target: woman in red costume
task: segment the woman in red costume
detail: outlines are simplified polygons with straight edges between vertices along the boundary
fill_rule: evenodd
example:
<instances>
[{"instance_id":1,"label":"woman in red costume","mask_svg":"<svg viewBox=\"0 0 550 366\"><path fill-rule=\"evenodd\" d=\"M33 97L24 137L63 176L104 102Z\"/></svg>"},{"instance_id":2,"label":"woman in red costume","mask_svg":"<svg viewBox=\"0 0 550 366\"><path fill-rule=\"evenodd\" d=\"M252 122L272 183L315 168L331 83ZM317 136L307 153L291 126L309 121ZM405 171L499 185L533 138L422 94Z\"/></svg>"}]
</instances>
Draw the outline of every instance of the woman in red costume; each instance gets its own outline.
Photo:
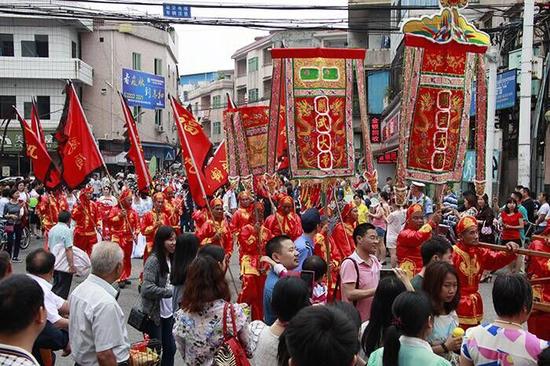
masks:
<instances>
[{"instance_id":1,"label":"woman in red costume","mask_svg":"<svg viewBox=\"0 0 550 366\"><path fill-rule=\"evenodd\" d=\"M91 201L93 193L93 187L87 187L80 191L79 197L79 201L73 208L71 216L76 223L74 231L74 245L83 250L89 255L91 255L93 245L97 243L98 230L100 219L100 214L95 202Z\"/></svg>"},{"instance_id":2,"label":"woman in red costume","mask_svg":"<svg viewBox=\"0 0 550 366\"><path fill-rule=\"evenodd\" d=\"M355 245L353 237L353 232L358 222L358 210L354 203L350 202L345 205L341 213L341 222L338 222L333 229L331 237L339 251L339 257L342 259L351 255L355 249Z\"/></svg>"},{"instance_id":3,"label":"woman in red costume","mask_svg":"<svg viewBox=\"0 0 550 366\"><path fill-rule=\"evenodd\" d=\"M540 278L547 278L542 282L532 284L534 301L541 304L546 307L550 306L550 281L547 280L550 276L550 259L538 256L530 256L529 258L526 272L530 280L534 280ZM539 304L534 304L532 312L528 321L528 327L529 331L538 337L546 340L550 339L550 313L539 308ZM533 236L529 249L543 252L550 253L550 225L538 236Z\"/></svg>"},{"instance_id":4,"label":"woman in red costume","mask_svg":"<svg viewBox=\"0 0 550 366\"><path fill-rule=\"evenodd\" d=\"M266 275L261 268L260 257L265 253L265 246L272 236L268 229L262 224L264 220L264 205L260 201L252 205L254 222L249 223L243 226L240 231L238 237L240 260L240 269L242 284L242 289L238 297L238 302L250 304L251 309L252 320L259 320L263 319L263 292Z\"/></svg>"},{"instance_id":5,"label":"woman in red costume","mask_svg":"<svg viewBox=\"0 0 550 366\"><path fill-rule=\"evenodd\" d=\"M270 231L273 236L286 235L293 241L297 239L303 232L301 225L301 221L298 215L294 211L294 204L293 199L289 196L284 194L279 198L277 211L266 219L265 224L266 228Z\"/></svg>"},{"instance_id":6,"label":"woman in red costume","mask_svg":"<svg viewBox=\"0 0 550 366\"><path fill-rule=\"evenodd\" d=\"M171 226L165 211L164 210L164 194L159 192L153 195L153 209L145 213L141 222L141 233L146 239L146 245L143 257L143 262L144 264L153 248L154 238L158 228L161 226Z\"/></svg>"},{"instance_id":7,"label":"woman in red costume","mask_svg":"<svg viewBox=\"0 0 550 366\"><path fill-rule=\"evenodd\" d=\"M458 275L458 281L460 284L460 301L457 309L457 313L459 318L460 327L464 329L478 325L483 317L483 305L481 296L478 291L481 277L484 271L494 271L505 266L515 260L516 254L508 252L495 251L477 246L479 239L478 226L476 218L471 216L465 216L459 222L455 228L460 239L453 248L454 249L452 259ZM519 248L518 244L509 241L506 246L510 251L514 251Z\"/></svg>"},{"instance_id":8,"label":"woman in red costume","mask_svg":"<svg viewBox=\"0 0 550 366\"><path fill-rule=\"evenodd\" d=\"M441 217L439 213L434 214L428 223L424 225L424 218L423 209L420 204L413 204L407 209L405 227L398 235L396 243L396 251L398 266L405 271L408 277L411 278L420 272L423 266L421 254L421 245L427 240L431 238L432 230L436 228L441 220Z\"/></svg>"},{"instance_id":9,"label":"woman in red costume","mask_svg":"<svg viewBox=\"0 0 550 366\"><path fill-rule=\"evenodd\" d=\"M224 248L226 254L226 258L230 257L232 253L233 247L232 237L228 221L225 217L223 207L223 200L216 198L210 201L210 208L212 212L212 217L206 220L206 221L197 232L197 235L202 245L211 244L218 245Z\"/></svg>"},{"instance_id":10,"label":"woman in red costume","mask_svg":"<svg viewBox=\"0 0 550 366\"><path fill-rule=\"evenodd\" d=\"M132 192L128 189L124 189L120 195L118 205L112 208L109 215L110 229L112 241L118 243L124 252L124 266L119 281L119 285L122 289L126 284L130 284L129 278L131 274L131 257L134 241L137 237L140 227L138 214L132 207Z\"/></svg>"},{"instance_id":11,"label":"woman in red costume","mask_svg":"<svg viewBox=\"0 0 550 366\"><path fill-rule=\"evenodd\" d=\"M164 196L164 211L170 226L173 228L177 235L181 234L180 218L183 213L182 201L175 197L175 191L173 187L169 185L165 188L163 192Z\"/></svg>"}]
</instances>

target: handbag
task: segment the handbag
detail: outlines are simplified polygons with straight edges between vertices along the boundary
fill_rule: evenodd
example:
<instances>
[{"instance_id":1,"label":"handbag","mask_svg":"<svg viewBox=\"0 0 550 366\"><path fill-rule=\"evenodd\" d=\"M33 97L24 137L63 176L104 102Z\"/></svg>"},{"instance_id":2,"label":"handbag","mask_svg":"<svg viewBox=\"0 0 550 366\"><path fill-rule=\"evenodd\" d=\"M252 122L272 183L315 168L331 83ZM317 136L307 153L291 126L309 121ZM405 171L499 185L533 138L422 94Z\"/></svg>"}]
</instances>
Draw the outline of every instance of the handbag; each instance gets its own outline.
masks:
<instances>
[{"instance_id":1,"label":"handbag","mask_svg":"<svg viewBox=\"0 0 550 366\"><path fill-rule=\"evenodd\" d=\"M128 319L128 324L140 332L144 332L145 331L148 320L148 315L142 311L142 310L138 305L134 305L131 309Z\"/></svg>"},{"instance_id":2,"label":"handbag","mask_svg":"<svg viewBox=\"0 0 550 366\"><path fill-rule=\"evenodd\" d=\"M493 233L492 227L490 226L486 226L485 223L487 221L483 221L482 227L480 231L481 234L484 235L492 235Z\"/></svg>"},{"instance_id":3,"label":"handbag","mask_svg":"<svg viewBox=\"0 0 550 366\"><path fill-rule=\"evenodd\" d=\"M16 226L12 223L6 223L4 226L4 232L7 233L13 233L14 231L14 226Z\"/></svg>"},{"instance_id":4,"label":"handbag","mask_svg":"<svg viewBox=\"0 0 550 366\"><path fill-rule=\"evenodd\" d=\"M223 317L223 335L224 339L222 345L219 347L214 356L213 365L218 366L250 366L250 363L242 346L238 338L235 321L235 315L233 305L229 303L224 304ZM228 334L227 329L227 312L229 308L232 326L232 334Z\"/></svg>"}]
</instances>

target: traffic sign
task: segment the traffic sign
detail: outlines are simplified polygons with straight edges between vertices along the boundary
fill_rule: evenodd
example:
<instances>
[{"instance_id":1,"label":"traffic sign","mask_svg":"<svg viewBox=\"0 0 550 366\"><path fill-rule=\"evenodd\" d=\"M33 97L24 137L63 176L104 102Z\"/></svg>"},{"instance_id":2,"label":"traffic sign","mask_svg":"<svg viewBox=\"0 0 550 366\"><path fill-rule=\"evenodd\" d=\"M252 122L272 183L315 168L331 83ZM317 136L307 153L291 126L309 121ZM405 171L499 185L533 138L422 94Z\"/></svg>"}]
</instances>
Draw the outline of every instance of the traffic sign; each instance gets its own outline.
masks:
<instances>
[{"instance_id":1,"label":"traffic sign","mask_svg":"<svg viewBox=\"0 0 550 366\"><path fill-rule=\"evenodd\" d=\"M165 17L180 18L191 18L191 8L189 5L164 3L163 6L163 14Z\"/></svg>"}]
</instances>

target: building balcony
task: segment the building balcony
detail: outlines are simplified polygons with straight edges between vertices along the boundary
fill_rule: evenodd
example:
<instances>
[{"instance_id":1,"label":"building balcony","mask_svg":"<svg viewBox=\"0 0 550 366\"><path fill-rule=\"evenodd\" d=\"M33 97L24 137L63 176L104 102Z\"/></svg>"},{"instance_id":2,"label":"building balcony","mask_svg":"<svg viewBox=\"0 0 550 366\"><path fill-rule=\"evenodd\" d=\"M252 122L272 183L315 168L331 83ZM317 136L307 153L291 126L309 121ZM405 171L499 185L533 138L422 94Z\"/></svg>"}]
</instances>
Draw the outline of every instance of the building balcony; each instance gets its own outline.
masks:
<instances>
[{"instance_id":1,"label":"building balcony","mask_svg":"<svg viewBox=\"0 0 550 366\"><path fill-rule=\"evenodd\" d=\"M248 83L248 76L246 73L245 75L236 77L234 85L238 88L241 86L246 86Z\"/></svg>"},{"instance_id":2,"label":"building balcony","mask_svg":"<svg viewBox=\"0 0 550 366\"><path fill-rule=\"evenodd\" d=\"M93 86L93 68L81 60L76 58L62 59L41 58L19 57L0 57L0 78L19 79L69 79L75 81L80 82L89 86Z\"/></svg>"}]
</instances>

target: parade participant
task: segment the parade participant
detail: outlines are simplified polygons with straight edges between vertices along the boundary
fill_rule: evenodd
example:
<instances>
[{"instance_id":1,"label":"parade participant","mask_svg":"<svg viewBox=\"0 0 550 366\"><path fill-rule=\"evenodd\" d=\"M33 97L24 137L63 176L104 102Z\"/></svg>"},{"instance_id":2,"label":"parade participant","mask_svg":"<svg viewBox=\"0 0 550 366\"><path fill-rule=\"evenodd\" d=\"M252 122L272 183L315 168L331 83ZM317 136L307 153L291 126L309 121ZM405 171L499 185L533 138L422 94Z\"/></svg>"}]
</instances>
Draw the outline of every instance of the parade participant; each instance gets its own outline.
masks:
<instances>
[{"instance_id":1,"label":"parade participant","mask_svg":"<svg viewBox=\"0 0 550 366\"><path fill-rule=\"evenodd\" d=\"M314 237L314 255L321 257L328 264L330 275L327 279L327 286L329 290L329 293L333 293L337 277L338 279L339 268L342 258L332 236L328 236L328 220L326 216L321 216L321 227Z\"/></svg>"},{"instance_id":2,"label":"parade participant","mask_svg":"<svg viewBox=\"0 0 550 366\"><path fill-rule=\"evenodd\" d=\"M340 258L344 258L350 256L354 252L355 248L353 236L353 231L357 225L358 211L354 203L351 202L345 205L341 213L341 221L337 223L332 232L332 238L336 244L339 251Z\"/></svg>"},{"instance_id":3,"label":"parade participant","mask_svg":"<svg viewBox=\"0 0 550 366\"><path fill-rule=\"evenodd\" d=\"M420 272L423 266L421 252L421 245L430 238L432 234L432 230L436 228L441 220L440 214L434 214L431 220L426 224L424 224L424 215L422 206L419 204L413 204L407 209L406 220L404 229L400 232L397 238L397 246L396 250L398 266L404 270L410 278Z\"/></svg>"},{"instance_id":4,"label":"parade participant","mask_svg":"<svg viewBox=\"0 0 550 366\"><path fill-rule=\"evenodd\" d=\"M84 251L89 255L91 255L93 245L97 243L97 234L100 218L100 214L95 202L91 201L93 194L93 187L89 186L80 191L78 204L75 205L72 211L71 216L75 222L74 237L74 245Z\"/></svg>"},{"instance_id":5,"label":"parade participant","mask_svg":"<svg viewBox=\"0 0 550 366\"><path fill-rule=\"evenodd\" d=\"M550 340L550 313L538 310L536 304L528 321L528 328L530 332L535 334L538 338ZM541 278L550 278L550 259L538 256L529 257L526 273L529 279L534 280ZM533 300L547 306L550 305L550 281L546 280L543 282L532 284L533 292ZM550 229L547 225L547 229L539 236L533 236L531 243L527 249L550 253Z\"/></svg>"},{"instance_id":6,"label":"parade participant","mask_svg":"<svg viewBox=\"0 0 550 366\"><path fill-rule=\"evenodd\" d=\"M167 218L170 226L173 228L177 235L181 234L180 219L182 212L182 201L178 198L175 197L175 189L170 185L165 188L163 192L164 196L164 211Z\"/></svg>"},{"instance_id":7,"label":"parade participant","mask_svg":"<svg viewBox=\"0 0 550 366\"><path fill-rule=\"evenodd\" d=\"M302 234L302 230L300 218L294 211L294 200L288 194L281 194L278 201L277 211L266 219L265 224L266 228L271 232L273 236L288 235L293 242Z\"/></svg>"},{"instance_id":8,"label":"parade participant","mask_svg":"<svg viewBox=\"0 0 550 366\"><path fill-rule=\"evenodd\" d=\"M43 195L37 207L37 213L41 220L41 225L45 239L43 247L48 248L48 232L57 222L60 211L68 211L68 203L66 197L61 189L59 188L54 191Z\"/></svg>"},{"instance_id":9,"label":"parade participant","mask_svg":"<svg viewBox=\"0 0 550 366\"><path fill-rule=\"evenodd\" d=\"M206 221L208 217L208 210L205 206L204 208L198 209L193 212L191 216L192 219L194 223L194 225L197 230L201 228L202 226Z\"/></svg>"},{"instance_id":10,"label":"parade participant","mask_svg":"<svg viewBox=\"0 0 550 366\"><path fill-rule=\"evenodd\" d=\"M234 213L231 219L230 227L234 237L234 241L238 236L242 228L246 225L255 222L253 215L254 206L252 204L252 197L248 191L243 191L238 194L239 207Z\"/></svg>"},{"instance_id":11,"label":"parade participant","mask_svg":"<svg viewBox=\"0 0 550 366\"><path fill-rule=\"evenodd\" d=\"M251 310L251 315L253 320L263 319L263 307L262 300L265 280L266 276L260 265L260 258L265 252L265 246L272 236L269 230L263 224L263 218L264 206L262 202L258 202L253 205L253 217L254 221L243 226L240 230L238 236L238 240L240 259L240 269L242 285L242 289L238 297L238 302L250 304ZM233 217L239 212L237 211Z\"/></svg>"},{"instance_id":12,"label":"parade participant","mask_svg":"<svg viewBox=\"0 0 550 366\"><path fill-rule=\"evenodd\" d=\"M225 217L223 209L223 201L218 198L210 200L211 217L206 220L206 221L197 232L197 236L201 242L201 246L208 244L213 244L221 246L226 251L226 258L230 258L233 250L233 245L231 232L228 221Z\"/></svg>"},{"instance_id":13,"label":"parade participant","mask_svg":"<svg viewBox=\"0 0 550 366\"><path fill-rule=\"evenodd\" d=\"M129 278L131 274L131 257L134 240L136 239L139 229L139 219L135 210L131 207L133 199L131 190L124 189L119 196L119 204L111 209L109 216L110 230L113 242L118 243L124 252L124 267L119 279L119 285L122 289L126 284L130 284Z\"/></svg>"},{"instance_id":14,"label":"parade participant","mask_svg":"<svg viewBox=\"0 0 550 366\"><path fill-rule=\"evenodd\" d=\"M471 216L465 216L458 223L456 228L459 240L453 248L453 255L452 260L458 274L458 279L461 286L461 296L457 311L461 328L466 329L478 325L483 317L483 304L481 296L478 290L481 277L484 271L494 271L512 262L516 257L515 253L503 252L497 252L484 248L478 246L479 239L477 219ZM516 243L508 242L505 247L511 251L516 251L519 247Z\"/></svg>"},{"instance_id":15,"label":"parade participant","mask_svg":"<svg viewBox=\"0 0 550 366\"><path fill-rule=\"evenodd\" d=\"M163 225L171 226L165 210L165 201L163 193L155 193L153 196L153 209L145 213L141 221L141 233L146 239L146 245L143 257L143 262L145 262L153 247L155 234L159 227Z\"/></svg>"},{"instance_id":16,"label":"parade participant","mask_svg":"<svg viewBox=\"0 0 550 366\"><path fill-rule=\"evenodd\" d=\"M109 216L111 209L117 205L117 199L111 194L111 190L110 186L103 186L103 194L97 201L99 211L101 215L102 227L102 236L104 240L110 240L111 236L109 224Z\"/></svg>"}]
</instances>

